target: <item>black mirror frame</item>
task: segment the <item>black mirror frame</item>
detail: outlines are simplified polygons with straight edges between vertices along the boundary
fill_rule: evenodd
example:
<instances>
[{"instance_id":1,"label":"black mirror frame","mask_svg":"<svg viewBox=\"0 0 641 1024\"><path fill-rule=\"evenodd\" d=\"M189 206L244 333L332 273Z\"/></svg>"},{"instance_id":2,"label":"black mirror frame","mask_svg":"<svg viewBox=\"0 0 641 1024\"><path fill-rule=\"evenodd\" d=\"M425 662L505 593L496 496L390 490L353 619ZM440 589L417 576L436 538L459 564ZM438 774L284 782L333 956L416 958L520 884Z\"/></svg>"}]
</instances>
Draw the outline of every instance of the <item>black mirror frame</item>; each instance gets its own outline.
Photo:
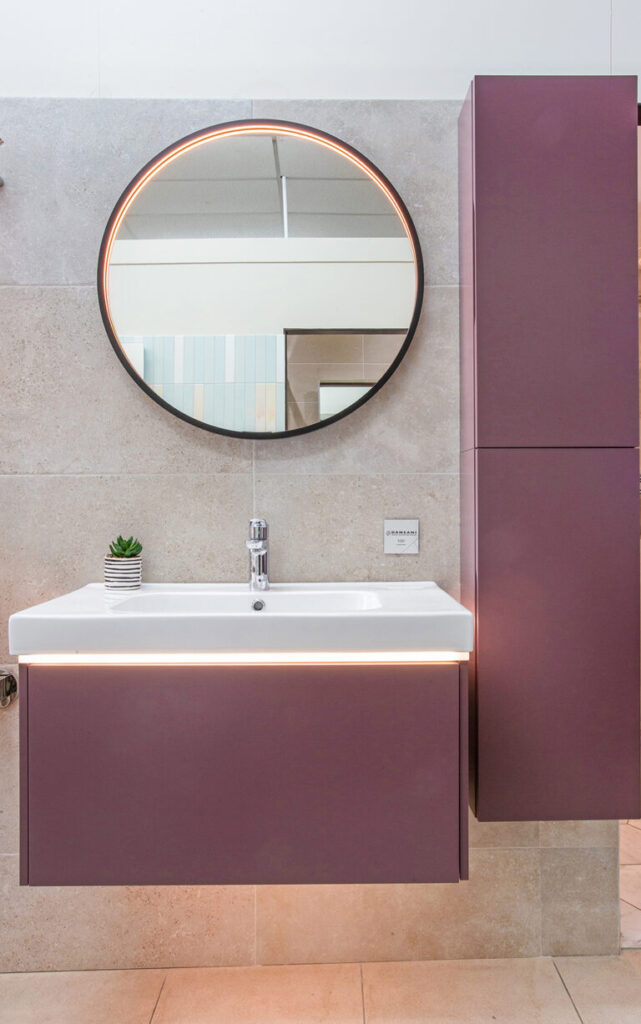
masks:
<instances>
[{"instance_id":1,"label":"black mirror frame","mask_svg":"<svg viewBox=\"0 0 641 1024\"><path fill-rule=\"evenodd\" d=\"M413 338L421 312L424 288L424 274L422 254L416 229L405 204L392 184L372 162L353 147L334 136L304 124L276 119L244 119L217 124L190 134L176 141L152 158L135 176L121 194L110 216L102 238L98 260L97 283L100 312L107 335L120 361L139 387L154 401L166 410L184 421L213 433L244 439L263 440L286 438L310 432L331 425L358 409L373 397L395 372L405 355ZM307 135L328 141L366 166L382 184L398 207L414 251L416 278L416 298L412 316L403 345L386 371L365 395L341 412L312 424L285 431L269 432L234 431L203 422L177 409L157 395L132 366L123 351L110 316L105 287L108 259L113 241L113 230L132 194L141 182L157 164L187 143L219 130L247 127L259 125L298 129Z\"/></svg>"}]
</instances>

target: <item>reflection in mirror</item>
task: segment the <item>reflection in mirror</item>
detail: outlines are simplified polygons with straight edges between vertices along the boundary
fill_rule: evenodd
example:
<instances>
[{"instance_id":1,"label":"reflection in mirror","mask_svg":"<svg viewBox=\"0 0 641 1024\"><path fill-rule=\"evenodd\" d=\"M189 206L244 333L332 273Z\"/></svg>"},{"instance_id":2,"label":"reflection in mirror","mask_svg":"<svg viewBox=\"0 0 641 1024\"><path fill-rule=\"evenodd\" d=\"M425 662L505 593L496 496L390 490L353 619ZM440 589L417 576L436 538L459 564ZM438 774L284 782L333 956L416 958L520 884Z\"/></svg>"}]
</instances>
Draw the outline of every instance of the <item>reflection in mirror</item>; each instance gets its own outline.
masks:
<instances>
[{"instance_id":1,"label":"reflection in mirror","mask_svg":"<svg viewBox=\"0 0 641 1024\"><path fill-rule=\"evenodd\" d=\"M211 429L256 436L312 428L359 402L388 372L406 343L419 311L420 260L415 234L401 201L368 162L337 141L300 126L246 122L235 127L220 126L175 145L135 179L114 212L103 241L100 281L103 316L111 337L128 368L157 397L180 414Z\"/></svg>"}]
</instances>

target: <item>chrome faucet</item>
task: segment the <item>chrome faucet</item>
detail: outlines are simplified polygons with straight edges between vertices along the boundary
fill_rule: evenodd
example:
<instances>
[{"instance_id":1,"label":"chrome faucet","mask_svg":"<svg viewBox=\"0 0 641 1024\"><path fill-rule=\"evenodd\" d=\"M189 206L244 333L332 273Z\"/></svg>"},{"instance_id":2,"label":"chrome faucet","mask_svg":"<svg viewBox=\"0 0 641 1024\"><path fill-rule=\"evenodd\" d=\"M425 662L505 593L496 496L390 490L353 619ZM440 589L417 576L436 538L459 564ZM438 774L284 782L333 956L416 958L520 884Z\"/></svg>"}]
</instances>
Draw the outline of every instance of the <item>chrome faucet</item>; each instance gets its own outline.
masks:
<instances>
[{"instance_id":1,"label":"chrome faucet","mask_svg":"<svg viewBox=\"0 0 641 1024\"><path fill-rule=\"evenodd\" d=\"M249 591L263 591L269 589L268 568L268 524L263 518L252 518L249 523L249 539L245 542L249 552Z\"/></svg>"}]
</instances>

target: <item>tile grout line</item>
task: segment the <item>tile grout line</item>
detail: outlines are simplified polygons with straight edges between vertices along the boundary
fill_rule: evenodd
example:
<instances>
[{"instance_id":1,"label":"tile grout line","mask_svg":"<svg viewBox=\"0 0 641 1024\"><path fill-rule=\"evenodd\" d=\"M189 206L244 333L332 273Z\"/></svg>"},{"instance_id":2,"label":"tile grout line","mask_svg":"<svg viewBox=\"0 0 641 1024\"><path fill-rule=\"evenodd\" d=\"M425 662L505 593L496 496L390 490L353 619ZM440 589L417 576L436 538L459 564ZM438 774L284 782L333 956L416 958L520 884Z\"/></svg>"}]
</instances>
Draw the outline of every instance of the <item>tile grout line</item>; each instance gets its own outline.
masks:
<instances>
[{"instance_id":1,"label":"tile grout line","mask_svg":"<svg viewBox=\"0 0 641 1024\"><path fill-rule=\"evenodd\" d=\"M619 895L619 904L624 903L634 909L641 912L641 906L636 906L638 905L630 902L630 901L623 898Z\"/></svg>"},{"instance_id":2,"label":"tile grout line","mask_svg":"<svg viewBox=\"0 0 641 1024\"><path fill-rule=\"evenodd\" d=\"M203 477L210 478L214 477L233 478L237 477L246 478L250 476L252 470L248 469L246 471L232 472L184 471L177 471L173 470L144 473L138 472L129 473L108 471L100 472L54 472L48 473L44 472L22 473L0 473L0 479L6 480L59 479L80 479L123 478L127 480L139 478L144 479L163 477Z\"/></svg>"},{"instance_id":3,"label":"tile grout line","mask_svg":"<svg viewBox=\"0 0 641 1024\"><path fill-rule=\"evenodd\" d=\"M254 439L252 442L251 470L252 478L252 506L251 517L256 516L257 512L256 505L256 443Z\"/></svg>"},{"instance_id":4,"label":"tile grout line","mask_svg":"<svg viewBox=\"0 0 641 1024\"><path fill-rule=\"evenodd\" d=\"M620 897L619 901L620 903L624 903L628 906L632 908L632 909L641 910L641 908L638 907L634 904L629 902L631 901L627 900L623 899L625 898Z\"/></svg>"},{"instance_id":5,"label":"tile grout line","mask_svg":"<svg viewBox=\"0 0 641 1024\"><path fill-rule=\"evenodd\" d=\"M552 962L559 978L574 1009L576 1013L578 1020L583 1024L584 1024L583 1019L580 1014L577 1007L565 982L556 962L556 958L552 957Z\"/></svg>"},{"instance_id":6,"label":"tile grout line","mask_svg":"<svg viewBox=\"0 0 641 1024\"><path fill-rule=\"evenodd\" d=\"M149 1024L152 1024L162 993L163 992L168 975L169 974L165 973L159 993L153 1008L151 1016L149 1020Z\"/></svg>"},{"instance_id":7,"label":"tile grout line","mask_svg":"<svg viewBox=\"0 0 641 1024\"><path fill-rule=\"evenodd\" d=\"M217 471L219 472L162 470L147 473L137 472L130 473L109 471L99 472L46 472L20 473L0 472L0 479L10 480L17 479L75 479L120 478L126 479L168 477L199 477L246 478L254 475L251 468L236 472ZM423 479L437 477L458 478L460 474L455 471L405 471L385 470L350 472L341 472L314 470L307 472L282 472L270 470L259 470L258 477L303 479L309 477L332 477L341 479L349 477L360 477L369 479L395 477L415 477Z\"/></svg>"},{"instance_id":8,"label":"tile grout line","mask_svg":"<svg viewBox=\"0 0 641 1024\"><path fill-rule=\"evenodd\" d=\"M362 1007L362 1024L366 1024L366 1015L364 993L363 965L362 963L361 963L359 964L360 976L361 997Z\"/></svg>"},{"instance_id":9,"label":"tile grout line","mask_svg":"<svg viewBox=\"0 0 641 1024\"><path fill-rule=\"evenodd\" d=\"M258 965L257 958L257 887L258 886L254 885L254 940L254 965L257 966Z\"/></svg>"},{"instance_id":10,"label":"tile grout line","mask_svg":"<svg viewBox=\"0 0 641 1024\"><path fill-rule=\"evenodd\" d=\"M538 850L537 865L538 887L538 906L539 928L539 955L543 956L544 940L544 923L543 900L543 876L542 849L540 845L540 821L537 829L538 839Z\"/></svg>"},{"instance_id":11,"label":"tile grout line","mask_svg":"<svg viewBox=\"0 0 641 1024\"><path fill-rule=\"evenodd\" d=\"M72 289L76 288L91 289L96 289L96 284L94 279L89 281L70 281L48 282L31 281L27 282L9 282L11 281L0 282L0 288L25 290L30 289ZM442 289L459 289L459 283L444 283L432 283L424 285L424 291L432 291Z\"/></svg>"}]
</instances>

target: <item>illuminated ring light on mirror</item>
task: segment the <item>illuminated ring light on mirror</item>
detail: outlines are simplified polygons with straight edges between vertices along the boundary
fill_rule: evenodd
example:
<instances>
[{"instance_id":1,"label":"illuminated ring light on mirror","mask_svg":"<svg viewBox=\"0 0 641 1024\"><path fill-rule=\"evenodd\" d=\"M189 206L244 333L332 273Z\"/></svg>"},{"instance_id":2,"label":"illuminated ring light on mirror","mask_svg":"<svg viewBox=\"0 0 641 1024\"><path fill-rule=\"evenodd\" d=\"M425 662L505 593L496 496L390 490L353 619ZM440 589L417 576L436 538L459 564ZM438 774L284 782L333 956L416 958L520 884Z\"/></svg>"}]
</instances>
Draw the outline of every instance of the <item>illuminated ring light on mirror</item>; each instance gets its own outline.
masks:
<instances>
[{"instance_id":1,"label":"illuminated ring light on mirror","mask_svg":"<svg viewBox=\"0 0 641 1024\"><path fill-rule=\"evenodd\" d=\"M393 374L404 357L413 337L421 311L424 279L422 254L416 230L403 201L386 177L365 157L346 143L322 131L298 123L267 119L251 119L225 123L207 128L187 136L168 147L145 165L123 192L110 217L101 242L98 265L98 294L102 319L112 345L123 366L141 388L156 402L177 417L208 431L229 436L254 439L280 438L298 435L330 425L356 410L371 398ZM416 292L414 308L405 338L397 354L385 372L369 389L366 394L338 413L310 424L282 431L264 432L238 431L207 423L187 414L160 397L136 371L123 351L111 316L108 287L108 279L112 249L127 212L145 187L157 174L185 153L216 139L239 136L274 134L310 140L347 159L367 176L387 198L399 218L411 247L414 261Z\"/></svg>"}]
</instances>

